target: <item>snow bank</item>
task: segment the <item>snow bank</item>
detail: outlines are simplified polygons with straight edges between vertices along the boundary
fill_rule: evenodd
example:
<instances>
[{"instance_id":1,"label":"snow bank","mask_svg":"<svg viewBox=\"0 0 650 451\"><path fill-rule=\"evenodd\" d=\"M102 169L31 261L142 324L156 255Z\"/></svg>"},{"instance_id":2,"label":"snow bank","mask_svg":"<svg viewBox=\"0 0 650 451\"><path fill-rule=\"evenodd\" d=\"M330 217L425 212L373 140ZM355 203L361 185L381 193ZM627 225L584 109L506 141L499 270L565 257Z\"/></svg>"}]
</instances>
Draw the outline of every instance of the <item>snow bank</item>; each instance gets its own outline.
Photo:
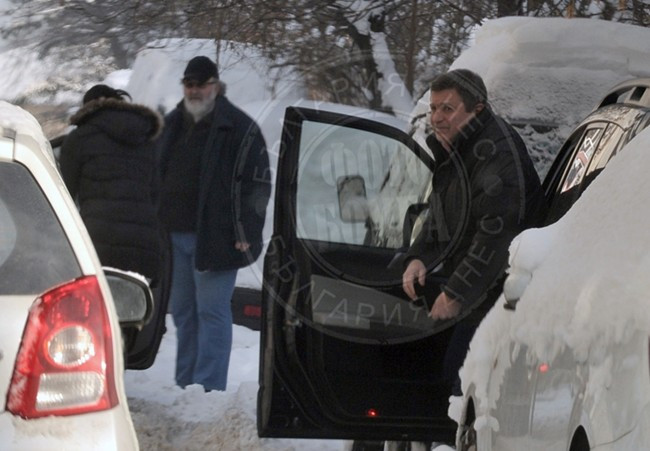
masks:
<instances>
[{"instance_id":1,"label":"snow bank","mask_svg":"<svg viewBox=\"0 0 650 451\"><path fill-rule=\"evenodd\" d=\"M142 450L170 451L174 450L201 451L208 449L227 451L262 450L300 450L337 451L343 448L343 441L272 439L265 439L257 437L256 416L257 381L259 353L259 333L240 326L234 326L233 341L227 391L205 393L200 385L192 385L183 390L174 384L174 365L176 353L176 336L173 322L168 314L167 319L167 331L163 338L155 363L150 369L143 371L126 371L125 383L129 406Z\"/></svg>"}]
</instances>

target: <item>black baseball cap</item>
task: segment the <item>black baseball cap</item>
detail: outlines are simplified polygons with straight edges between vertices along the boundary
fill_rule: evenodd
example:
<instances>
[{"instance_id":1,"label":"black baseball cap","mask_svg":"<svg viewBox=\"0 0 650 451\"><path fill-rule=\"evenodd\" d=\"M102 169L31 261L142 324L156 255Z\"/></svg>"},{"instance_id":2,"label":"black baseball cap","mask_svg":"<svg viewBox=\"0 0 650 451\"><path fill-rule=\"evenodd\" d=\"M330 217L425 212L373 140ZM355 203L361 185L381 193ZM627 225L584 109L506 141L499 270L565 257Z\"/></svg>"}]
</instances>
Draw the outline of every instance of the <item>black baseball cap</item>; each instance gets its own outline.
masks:
<instances>
[{"instance_id":1,"label":"black baseball cap","mask_svg":"<svg viewBox=\"0 0 650 451\"><path fill-rule=\"evenodd\" d=\"M187 64L182 81L193 80L199 83L204 83L211 78L215 78L218 79L218 70L216 64L209 58L205 56L198 56L191 59Z\"/></svg>"}]
</instances>

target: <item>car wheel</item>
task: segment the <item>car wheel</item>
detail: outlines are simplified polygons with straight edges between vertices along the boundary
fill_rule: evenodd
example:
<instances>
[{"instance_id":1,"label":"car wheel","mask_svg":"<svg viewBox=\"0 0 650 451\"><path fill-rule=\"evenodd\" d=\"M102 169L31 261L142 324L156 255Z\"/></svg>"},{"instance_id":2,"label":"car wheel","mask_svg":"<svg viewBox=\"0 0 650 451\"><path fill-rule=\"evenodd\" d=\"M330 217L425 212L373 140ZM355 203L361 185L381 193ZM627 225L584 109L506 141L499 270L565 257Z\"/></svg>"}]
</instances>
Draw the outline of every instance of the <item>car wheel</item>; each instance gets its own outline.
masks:
<instances>
[{"instance_id":1,"label":"car wheel","mask_svg":"<svg viewBox=\"0 0 650 451\"><path fill-rule=\"evenodd\" d=\"M430 447L430 443L403 441L353 441L352 451L428 451Z\"/></svg>"},{"instance_id":2,"label":"car wheel","mask_svg":"<svg viewBox=\"0 0 650 451\"><path fill-rule=\"evenodd\" d=\"M469 425L465 425L463 433L461 436L460 446L459 451L477 451L477 441L476 432L474 428L474 424L473 422Z\"/></svg>"},{"instance_id":3,"label":"car wheel","mask_svg":"<svg viewBox=\"0 0 650 451\"><path fill-rule=\"evenodd\" d=\"M475 416L473 406L471 403L468 406L465 420L461 431L458 451L478 451L477 439L477 435L475 427Z\"/></svg>"},{"instance_id":4,"label":"car wheel","mask_svg":"<svg viewBox=\"0 0 650 451\"><path fill-rule=\"evenodd\" d=\"M352 445L351 451L384 451L384 441L373 441L355 440Z\"/></svg>"},{"instance_id":5,"label":"car wheel","mask_svg":"<svg viewBox=\"0 0 650 451\"><path fill-rule=\"evenodd\" d=\"M589 451L590 447L588 439L584 430L581 426L574 434L571 442L570 451Z\"/></svg>"}]
</instances>

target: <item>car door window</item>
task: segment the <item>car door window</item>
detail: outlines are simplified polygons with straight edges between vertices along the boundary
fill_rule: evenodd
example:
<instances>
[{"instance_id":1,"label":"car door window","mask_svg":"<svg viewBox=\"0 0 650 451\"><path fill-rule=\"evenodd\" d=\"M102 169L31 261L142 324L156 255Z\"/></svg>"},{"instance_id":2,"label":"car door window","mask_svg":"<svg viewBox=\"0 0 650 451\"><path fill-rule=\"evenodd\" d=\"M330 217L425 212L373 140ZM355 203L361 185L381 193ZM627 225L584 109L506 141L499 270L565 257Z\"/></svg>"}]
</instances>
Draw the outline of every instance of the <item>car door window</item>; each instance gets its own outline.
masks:
<instances>
[{"instance_id":1,"label":"car door window","mask_svg":"<svg viewBox=\"0 0 650 451\"><path fill-rule=\"evenodd\" d=\"M22 166L14 163L0 162L0 295L37 294L63 282L79 277L81 272L74 254L58 220L44 194L30 173Z\"/></svg>"},{"instance_id":2,"label":"car door window","mask_svg":"<svg viewBox=\"0 0 650 451\"><path fill-rule=\"evenodd\" d=\"M635 125L629 128L619 142L617 152L642 131L650 124L650 111L639 111L637 120Z\"/></svg>"},{"instance_id":3,"label":"car door window","mask_svg":"<svg viewBox=\"0 0 650 451\"><path fill-rule=\"evenodd\" d=\"M623 134L623 129L614 123L608 125L604 131L596 149L586 170L580 191L583 192L595 178L604 168L609 161L616 153Z\"/></svg>"},{"instance_id":4,"label":"car door window","mask_svg":"<svg viewBox=\"0 0 650 451\"><path fill-rule=\"evenodd\" d=\"M552 184L557 187L550 194L550 205L549 214L546 222L551 223L562 217L579 196L581 191L580 186L587 172L587 168L596 150L602 136L607 126L605 123L596 123L576 132L568 141L569 147L562 150L563 153L568 155L567 162L560 178Z\"/></svg>"},{"instance_id":5,"label":"car door window","mask_svg":"<svg viewBox=\"0 0 650 451\"><path fill-rule=\"evenodd\" d=\"M396 139L346 126L304 120L300 142L296 214L296 233L298 238L356 245L364 245L392 249L400 247L403 240L403 222L407 208L421 198L432 173L406 144Z\"/></svg>"},{"instance_id":6,"label":"car door window","mask_svg":"<svg viewBox=\"0 0 650 451\"><path fill-rule=\"evenodd\" d=\"M295 417L286 413L286 393L296 393L293 404L302 412L320 411L315 415L337 423L324 426L306 420L298 427L337 430L341 424L356 424L354 432L380 419L397 419L410 430L430 429L434 423L441 436L452 438L456 426L447 416L449 394L444 372L446 354L455 325L455 321L434 321L427 316L429 309L422 299L412 303L402 289L402 247L408 243L406 233L421 215L434 166L432 157L400 128L386 125L395 121L384 116L381 122L369 119L316 109L289 107L285 115L281 153L278 162L274 232L264 263L262 348L274 351L262 353L260 396L260 431L273 434L283 418ZM427 279L432 299L442 280ZM283 384L291 390L275 390Z\"/></svg>"},{"instance_id":7,"label":"car door window","mask_svg":"<svg viewBox=\"0 0 650 451\"><path fill-rule=\"evenodd\" d=\"M580 143L577 148L571 163L567 174L562 185L561 193L565 193L577 187L582 181L590 160L594 154L600 139L603 133L603 128L598 127L587 129Z\"/></svg>"}]
</instances>

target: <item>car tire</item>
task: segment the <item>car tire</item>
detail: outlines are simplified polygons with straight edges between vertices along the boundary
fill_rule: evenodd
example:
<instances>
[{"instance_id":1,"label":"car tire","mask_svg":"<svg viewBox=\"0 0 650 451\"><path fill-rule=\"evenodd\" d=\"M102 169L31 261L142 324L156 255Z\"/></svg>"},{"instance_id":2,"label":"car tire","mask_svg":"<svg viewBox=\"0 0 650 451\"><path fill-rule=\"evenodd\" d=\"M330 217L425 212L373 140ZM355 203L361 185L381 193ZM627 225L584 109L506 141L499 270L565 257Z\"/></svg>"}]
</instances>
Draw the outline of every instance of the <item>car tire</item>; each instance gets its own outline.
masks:
<instances>
[{"instance_id":1,"label":"car tire","mask_svg":"<svg viewBox=\"0 0 650 451\"><path fill-rule=\"evenodd\" d=\"M475 415L473 405L470 401L467 407L467 411L460 435L459 446L458 451L478 451L477 438L477 433L475 427Z\"/></svg>"},{"instance_id":2,"label":"car tire","mask_svg":"<svg viewBox=\"0 0 650 451\"><path fill-rule=\"evenodd\" d=\"M358 440L354 440L352 446L351 451L384 451L384 441L376 441Z\"/></svg>"},{"instance_id":3,"label":"car tire","mask_svg":"<svg viewBox=\"0 0 650 451\"><path fill-rule=\"evenodd\" d=\"M571 444L569 451L589 451L590 447L588 439L584 430L581 426L575 432L572 439Z\"/></svg>"}]
</instances>

